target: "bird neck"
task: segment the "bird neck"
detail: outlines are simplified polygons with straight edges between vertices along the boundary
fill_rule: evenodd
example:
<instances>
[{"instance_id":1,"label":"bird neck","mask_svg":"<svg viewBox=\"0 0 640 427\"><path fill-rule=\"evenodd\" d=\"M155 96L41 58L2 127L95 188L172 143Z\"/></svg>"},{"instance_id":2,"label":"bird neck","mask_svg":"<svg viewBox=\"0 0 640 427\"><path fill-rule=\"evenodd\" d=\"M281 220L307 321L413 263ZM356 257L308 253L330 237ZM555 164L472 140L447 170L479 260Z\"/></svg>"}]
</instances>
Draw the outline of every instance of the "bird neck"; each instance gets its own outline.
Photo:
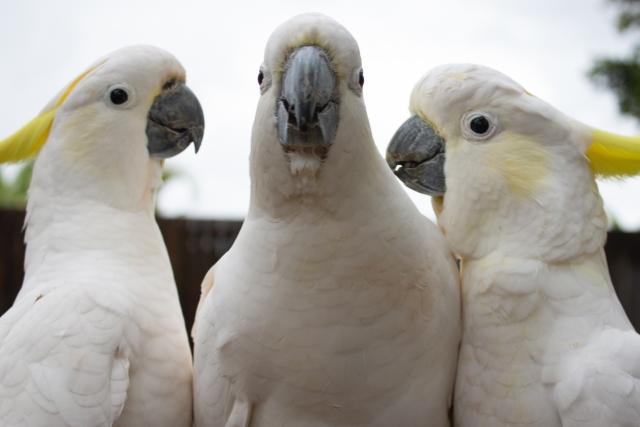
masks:
<instances>
[{"instance_id":1,"label":"bird neck","mask_svg":"<svg viewBox=\"0 0 640 427\"><path fill-rule=\"evenodd\" d=\"M464 259L471 260L480 259L497 252L524 259L540 259L548 263L556 263L594 252L603 246L606 239L606 216L594 176L582 157L562 162L567 156L558 156L553 172L540 188L525 197L513 193L506 183L501 182L488 186L485 181L476 176L447 178L447 191L444 197L443 209L438 218L454 252ZM459 171L470 170L460 166Z\"/></svg>"},{"instance_id":2,"label":"bird neck","mask_svg":"<svg viewBox=\"0 0 640 427\"><path fill-rule=\"evenodd\" d=\"M554 333L561 337L570 334L574 336L587 336L607 324L623 329L632 328L621 306L611 282L603 249L599 248L591 253L584 253L557 263L549 263L537 258L519 258L497 251L479 259L461 261L461 291L464 316L463 329L482 342L484 338L482 328L508 328L513 326L539 328L542 323L548 326L548 335ZM512 336L506 335L498 341L507 346L513 346Z\"/></svg>"},{"instance_id":3,"label":"bird neck","mask_svg":"<svg viewBox=\"0 0 640 427\"><path fill-rule=\"evenodd\" d=\"M138 202L128 209L112 205L107 201L62 191L51 181L56 178L40 168L36 162L27 205L26 232L25 280L20 295L26 294L34 287L52 277L72 278L76 272L82 273L84 267L90 266L93 277L111 277L116 270L125 275L144 277L162 277L173 283L170 264L163 240L154 217L155 188L148 187Z\"/></svg>"},{"instance_id":4,"label":"bird neck","mask_svg":"<svg viewBox=\"0 0 640 427\"><path fill-rule=\"evenodd\" d=\"M347 218L357 210L369 210L373 215L382 206L393 205L395 199L407 198L375 146L364 106L361 102L345 99L341 108L341 117L336 137L323 159L315 153L315 158L305 160L306 153L287 151L278 140L273 123L273 109L268 102L260 102L252 136L252 150L250 158L251 182L251 200L248 220L254 217L289 218L300 215L339 218ZM401 206L406 202L398 200Z\"/></svg>"}]
</instances>

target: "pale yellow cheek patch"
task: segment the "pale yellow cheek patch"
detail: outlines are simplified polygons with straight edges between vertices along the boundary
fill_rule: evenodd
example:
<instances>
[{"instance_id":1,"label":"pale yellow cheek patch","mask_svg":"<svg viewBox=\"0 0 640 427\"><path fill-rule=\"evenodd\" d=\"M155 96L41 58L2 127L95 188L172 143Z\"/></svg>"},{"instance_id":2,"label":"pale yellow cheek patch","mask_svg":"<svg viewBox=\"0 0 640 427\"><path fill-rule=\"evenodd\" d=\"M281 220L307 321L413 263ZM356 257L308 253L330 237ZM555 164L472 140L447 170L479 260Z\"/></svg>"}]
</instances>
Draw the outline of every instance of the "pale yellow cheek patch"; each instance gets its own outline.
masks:
<instances>
[{"instance_id":1,"label":"pale yellow cheek patch","mask_svg":"<svg viewBox=\"0 0 640 427\"><path fill-rule=\"evenodd\" d=\"M504 130L500 135L484 147L484 157L487 167L499 174L506 183L512 193L521 197L528 197L543 187L548 180L549 174L549 153L533 141L521 136Z\"/></svg>"},{"instance_id":2,"label":"pale yellow cheek patch","mask_svg":"<svg viewBox=\"0 0 640 427\"><path fill-rule=\"evenodd\" d=\"M99 113L96 108L89 107L85 107L75 111L65 119L63 131L66 136L60 148L65 153L76 162L81 162L88 157L90 153L94 151L93 147L101 140L96 135L104 135L109 130L97 124L101 122L97 120Z\"/></svg>"}]
</instances>

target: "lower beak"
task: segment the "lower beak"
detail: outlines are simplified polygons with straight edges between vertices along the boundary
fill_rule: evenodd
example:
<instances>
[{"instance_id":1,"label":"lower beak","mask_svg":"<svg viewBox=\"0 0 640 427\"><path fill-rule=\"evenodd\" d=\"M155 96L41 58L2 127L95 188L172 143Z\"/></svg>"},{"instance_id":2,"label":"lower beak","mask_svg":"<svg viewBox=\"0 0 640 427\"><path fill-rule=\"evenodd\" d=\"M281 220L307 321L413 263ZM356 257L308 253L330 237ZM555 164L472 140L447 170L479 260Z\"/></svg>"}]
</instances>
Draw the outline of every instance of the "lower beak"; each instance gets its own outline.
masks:
<instances>
[{"instance_id":1,"label":"lower beak","mask_svg":"<svg viewBox=\"0 0 640 427\"><path fill-rule=\"evenodd\" d=\"M149 111L146 132L148 139L148 150L151 157L162 158L172 157L183 151L193 142L197 153L202 142L204 131L204 115L200 104L197 98L187 86L180 82L175 83L163 91L155 98Z\"/></svg>"},{"instance_id":2,"label":"lower beak","mask_svg":"<svg viewBox=\"0 0 640 427\"><path fill-rule=\"evenodd\" d=\"M399 128L393 137L387 149L386 160L398 178L408 187L418 192L433 196L442 196L446 190L444 170L445 156L445 141L431 126L426 123L417 115L413 115Z\"/></svg>"}]
</instances>

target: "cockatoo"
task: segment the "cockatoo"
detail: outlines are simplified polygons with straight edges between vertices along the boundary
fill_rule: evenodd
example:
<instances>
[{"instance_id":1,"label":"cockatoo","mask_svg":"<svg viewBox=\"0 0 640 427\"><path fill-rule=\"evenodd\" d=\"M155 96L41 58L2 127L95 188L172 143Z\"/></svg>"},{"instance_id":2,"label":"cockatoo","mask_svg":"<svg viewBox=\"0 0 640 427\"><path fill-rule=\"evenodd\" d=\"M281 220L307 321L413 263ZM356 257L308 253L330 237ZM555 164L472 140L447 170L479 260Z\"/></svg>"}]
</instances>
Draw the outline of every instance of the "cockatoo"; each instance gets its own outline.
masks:
<instances>
[{"instance_id":1,"label":"cockatoo","mask_svg":"<svg viewBox=\"0 0 640 427\"><path fill-rule=\"evenodd\" d=\"M458 274L456 264L438 227L420 214L395 178L374 144L362 96L364 79L357 43L347 30L328 16L312 13L294 17L277 28L268 41L258 79L261 93L252 133L250 209L235 244L206 275L194 332L194 409L196 426L236 426L374 427L447 426L460 334Z\"/></svg>"},{"instance_id":2,"label":"cockatoo","mask_svg":"<svg viewBox=\"0 0 640 427\"><path fill-rule=\"evenodd\" d=\"M204 132L204 117L197 98L185 85L185 70L170 53L148 45L123 48L99 60L55 97L36 118L12 136L0 142L0 162L20 161L39 152L34 168L27 206L25 280L13 307L0 318L0 426L138 426L192 426L192 364L186 329L166 248L154 218L155 191L160 184L163 160L184 150L192 141L198 148Z\"/></svg>"},{"instance_id":3,"label":"cockatoo","mask_svg":"<svg viewBox=\"0 0 640 427\"><path fill-rule=\"evenodd\" d=\"M612 286L603 249L607 221L594 176L625 176L640 173L640 145L637 138L623 137L595 129L575 121L528 92L510 78L483 65L440 65L420 80L412 92L410 106L413 116L398 130L388 148L387 161L409 187L432 196L439 220L453 251L461 257L463 332L454 399L454 418L456 427L640 426L640 340L624 312Z\"/></svg>"}]
</instances>

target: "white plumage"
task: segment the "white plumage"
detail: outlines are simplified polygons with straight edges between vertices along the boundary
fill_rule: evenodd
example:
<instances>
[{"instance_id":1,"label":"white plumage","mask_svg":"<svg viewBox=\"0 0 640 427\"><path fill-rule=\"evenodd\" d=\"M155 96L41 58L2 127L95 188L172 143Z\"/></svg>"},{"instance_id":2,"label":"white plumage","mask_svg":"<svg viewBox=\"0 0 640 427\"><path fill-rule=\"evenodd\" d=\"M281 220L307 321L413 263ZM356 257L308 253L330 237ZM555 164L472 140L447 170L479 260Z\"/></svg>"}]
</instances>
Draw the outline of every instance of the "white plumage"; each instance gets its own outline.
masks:
<instances>
[{"instance_id":1,"label":"white plumage","mask_svg":"<svg viewBox=\"0 0 640 427\"><path fill-rule=\"evenodd\" d=\"M167 82L184 81L185 73L179 62L165 51L147 45L121 49L101 59L44 110L43 115L58 104L50 131L35 163L27 207L26 236L27 247L24 284L12 308L0 318L0 424L4 426L155 426L191 426L192 368L187 335L170 264L164 243L154 218L155 191L161 182L162 159L149 157L146 131L148 110ZM129 99L117 106L109 98L114 87L125 90Z\"/></svg>"},{"instance_id":2,"label":"white plumage","mask_svg":"<svg viewBox=\"0 0 640 427\"><path fill-rule=\"evenodd\" d=\"M572 120L497 71L474 65L445 65L432 70L416 86L411 98L411 110L430 124L446 142L446 194L433 200L440 209L439 221L453 249L462 259L463 334L454 399L454 424L461 427L538 426L640 426L640 336L635 333L620 304L611 283L603 250L607 221L593 173L611 174L617 160L602 133ZM607 152L607 171L601 170L603 152ZM471 122L482 115L490 126L481 121ZM593 151L594 140L601 151Z\"/></svg>"},{"instance_id":3,"label":"white plumage","mask_svg":"<svg viewBox=\"0 0 640 427\"><path fill-rule=\"evenodd\" d=\"M360 58L356 42L344 28L330 18L317 14L303 14L284 23L272 35L266 47L260 98L252 134L250 211L231 250L212 268L204 282L195 331L194 401L196 426L404 426L446 426L459 342L459 290L455 263L438 228L420 214L400 186L374 145L359 84ZM288 59L305 46L314 46L331 60L340 99L338 132L328 151L286 147L278 137L276 108Z\"/></svg>"}]
</instances>

